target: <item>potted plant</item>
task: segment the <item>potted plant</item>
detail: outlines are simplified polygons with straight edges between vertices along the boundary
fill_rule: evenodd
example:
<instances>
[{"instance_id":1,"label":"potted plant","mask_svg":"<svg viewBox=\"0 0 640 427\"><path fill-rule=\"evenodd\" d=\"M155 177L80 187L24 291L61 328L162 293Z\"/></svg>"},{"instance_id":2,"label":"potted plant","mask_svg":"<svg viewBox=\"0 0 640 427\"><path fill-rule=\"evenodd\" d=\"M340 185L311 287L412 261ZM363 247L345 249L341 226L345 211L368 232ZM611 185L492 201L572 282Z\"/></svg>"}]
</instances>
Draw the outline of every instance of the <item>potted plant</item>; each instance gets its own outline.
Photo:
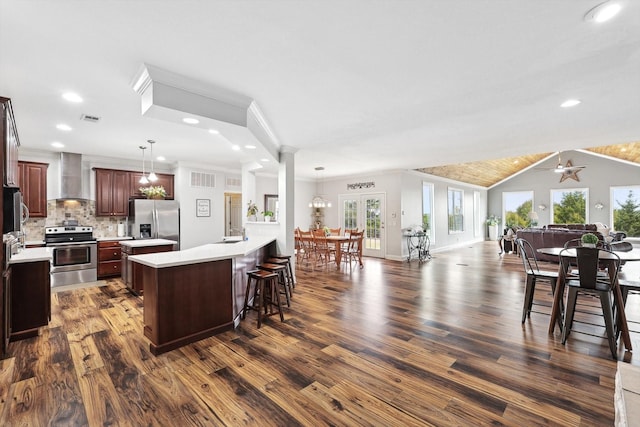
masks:
<instances>
[{"instance_id":1,"label":"potted plant","mask_svg":"<svg viewBox=\"0 0 640 427\"><path fill-rule=\"evenodd\" d=\"M249 220L250 221L254 221L256 220L256 216L258 213L258 209L256 205L250 200L248 204L247 212L247 216Z\"/></svg>"},{"instance_id":2,"label":"potted plant","mask_svg":"<svg viewBox=\"0 0 640 427\"><path fill-rule=\"evenodd\" d=\"M586 233L581 236L581 240L582 244L584 247L588 247L595 248L599 240L597 236L595 234L591 233Z\"/></svg>"},{"instance_id":3,"label":"potted plant","mask_svg":"<svg viewBox=\"0 0 640 427\"><path fill-rule=\"evenodd\" d=\"M271 222L271 220L274 215L274 214L272 211L266 210L261 213L264 215L264 221L267 222Z\"/></svg>"},{"instance_id":4,"label":"potted plant","mask_svg":"<svg viewBox=\"0 0 640 427\"><path fill-rule=\"evenodd\" d=\"M489 233L489 239L494 241L498 239L498 228L501 221L501 218L495 215L492 215L487 218L486 223L488 225Z\"/></svg>"},{"instance_id":5,"label":"potted plant","mask_svg":"<svg viewBox=\"0 0 640 427\"><path fill-rule=\"evenodd\" d=\"M140 187L139 189L143 195L144 194L148 199L164 199L166 196L166 192L163 186L151 186L147 187Z\"/></svg>"},{"instance_id":6,"label":"potted plant","mask_svg":"<svg viewBox=\"0 0 640 427\"><path fill-rule=\"evenodd\" d=\"M324 226L323 229L325 236L329 236L330 234L330 228L328 226Z\"/></svg>"}]
</instances>

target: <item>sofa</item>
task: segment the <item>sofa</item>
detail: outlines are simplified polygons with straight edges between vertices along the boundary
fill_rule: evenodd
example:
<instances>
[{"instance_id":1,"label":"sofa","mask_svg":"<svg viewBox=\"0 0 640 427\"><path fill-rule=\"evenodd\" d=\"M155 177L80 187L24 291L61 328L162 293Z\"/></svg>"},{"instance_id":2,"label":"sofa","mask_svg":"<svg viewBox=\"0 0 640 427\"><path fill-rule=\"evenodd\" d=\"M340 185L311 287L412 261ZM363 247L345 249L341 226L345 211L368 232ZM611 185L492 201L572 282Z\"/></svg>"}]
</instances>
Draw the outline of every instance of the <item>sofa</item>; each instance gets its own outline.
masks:
<instances>
[{"instance_id":1,"label":"sofa","mask_svg":"<svg viewBox=\"0 0 640 427\"><path fill-rule=\"evenodd\" d=\"M566 242L573 239L579 239L584 233L592 233L598 236L599 240L605 241L603 235L597 231L596 224L566 224L564 228L557 224L553 224L543 228L531 228L516 230L517 237L528 241L532 246L534 250L545 247L563 247ZM536 258L539 260L554 262L558 262L558 256L548 255L536 252Z\"/></svg>"}]
</instances>

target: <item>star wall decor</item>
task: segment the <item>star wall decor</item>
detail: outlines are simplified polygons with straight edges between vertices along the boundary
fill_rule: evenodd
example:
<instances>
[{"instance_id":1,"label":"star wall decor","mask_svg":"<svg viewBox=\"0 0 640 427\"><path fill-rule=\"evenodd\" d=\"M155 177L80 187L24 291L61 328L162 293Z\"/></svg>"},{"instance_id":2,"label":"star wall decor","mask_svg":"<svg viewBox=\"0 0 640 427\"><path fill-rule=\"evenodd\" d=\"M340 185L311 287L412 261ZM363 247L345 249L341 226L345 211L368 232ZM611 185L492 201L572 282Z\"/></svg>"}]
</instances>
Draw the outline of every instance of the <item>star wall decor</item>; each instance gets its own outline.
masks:
<instances>
[{"instance_id":1,"label":"star wall decor","mask_svg":"<svg viewBox=\"0 0 640 427\"><path fill-rule=\"evenodd\" d=\"M571 160L567 161L565 168L567 170L563 172L560 179L560 183L568 179L573 179L579 182L580 180L577 174L582 169L572 169L572 165Z\"/></svg>"}]
</instances>

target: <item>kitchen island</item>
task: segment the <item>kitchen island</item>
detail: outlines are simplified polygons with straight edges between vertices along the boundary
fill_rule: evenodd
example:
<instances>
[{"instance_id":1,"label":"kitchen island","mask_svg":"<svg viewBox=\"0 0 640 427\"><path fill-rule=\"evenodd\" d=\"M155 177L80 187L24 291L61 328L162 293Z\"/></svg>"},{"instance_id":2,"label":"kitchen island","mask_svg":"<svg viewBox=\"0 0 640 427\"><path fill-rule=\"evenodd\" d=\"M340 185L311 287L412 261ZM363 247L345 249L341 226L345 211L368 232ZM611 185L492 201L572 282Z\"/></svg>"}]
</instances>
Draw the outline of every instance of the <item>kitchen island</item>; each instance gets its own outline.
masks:
<instances>
[{"instance_id":1,"label":"kitchen island","mask_svg":"<svg viewBox=\"0 0 640 427\"><path fill-rule=\"evenodd\" d=\"M238 324L244 301L246 272L253 269L268 255L276 252L276 242L274 237L257 237L250 240L208 244L180 251L129 256L129 260L141 265L144 290L144 334L151 341L150 350L155 356L230 329Z\"/></svg>"},{"instance_id":2,"label":"kitchen island","mask_svg":"<svg viewBox=\"0 0 640 427\"><path fill-rule=\"evenodd\" d=\"M124 283L130 291L137 295L143 295L144 289L142 278L142 270L139 265L128 260L129 256L172 251L177 248L178 242L173 240L161 239L138 239L136 240L129 240L118 242L121 247L120 256L118 260L121 266L121 276Z\"/></svg>"}]
</instances>

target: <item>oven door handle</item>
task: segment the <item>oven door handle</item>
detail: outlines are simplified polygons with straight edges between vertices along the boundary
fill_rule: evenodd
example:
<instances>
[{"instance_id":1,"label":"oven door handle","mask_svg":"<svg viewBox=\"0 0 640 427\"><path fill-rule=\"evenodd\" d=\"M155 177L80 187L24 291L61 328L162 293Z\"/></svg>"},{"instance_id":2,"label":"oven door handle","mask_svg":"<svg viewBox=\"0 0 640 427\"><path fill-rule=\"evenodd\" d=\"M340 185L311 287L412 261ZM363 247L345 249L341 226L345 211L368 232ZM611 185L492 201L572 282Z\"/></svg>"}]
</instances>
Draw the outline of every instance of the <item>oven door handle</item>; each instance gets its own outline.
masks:
<instances>
[{"instance_id":1,"label":"oven door handle","mask_svg":"<svg viewBox=\"0 0 640 427\"><path fill-rule=\"evenodd\" d=\"M64 242L60 243L46 243L45 247L55 247L68 246L95 245L98 243L96 242Z\"/></svg>"}]
</instances>

